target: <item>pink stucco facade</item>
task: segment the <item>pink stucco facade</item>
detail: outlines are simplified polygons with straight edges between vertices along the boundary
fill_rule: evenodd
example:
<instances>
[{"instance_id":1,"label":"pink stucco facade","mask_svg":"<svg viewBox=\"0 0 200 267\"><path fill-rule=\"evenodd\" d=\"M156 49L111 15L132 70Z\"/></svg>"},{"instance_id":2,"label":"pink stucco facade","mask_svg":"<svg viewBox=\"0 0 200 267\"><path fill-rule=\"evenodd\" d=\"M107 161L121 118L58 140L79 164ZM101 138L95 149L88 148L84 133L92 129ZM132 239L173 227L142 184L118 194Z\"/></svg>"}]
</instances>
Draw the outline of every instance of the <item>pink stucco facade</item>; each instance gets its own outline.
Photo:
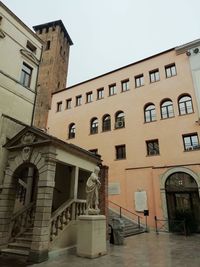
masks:
<instances>
[{"instance_id":1,"label":"pink stucco facade","mask_svg":"<svg viewBox=\"0 0 200 267\"><path fill-rule=\"evenodd\" d=\"M168 214L166 200L165 185L168 175L178 172L185 172L191 175L195 180L199 188L200 186L199 174L200 172L199 160L200 154L200 149L185 150L183 135L200 135L200 129L197 122L198 118L197 107L188 57L185 53L177 55L176 49L172 49L159 54L87 81L68 88L57 93L53 94L51 109L49 113L47 129L49 133L64 140L89 150L98 148L98 152L102 157L104 164L109 166L109 182L111 186L114 182L118 189L109 194L109 199L136 213L135 200L135 192L140 191L146 191L148 207L150 215L148 221L150 226L154 227L154 216L161 218L167 218ZM191 96L193 112L184 115L180 115L178 99L184 95ZM174 116L169 118L163 119L161 115L161 102L166 99L170 99L173 104ZM151 122L145 122L144 113L144 106L149 103L155 104L156 120ZM157 140L159 144L159 153L154 155L148 155L146 142L150 140ZM125 127L115 129L115 113L123 110L125 118ZM102 131L102 119L105 114L109 114L111 118L111 131ZM116 159L116 146L125 144L126 152L126 157L122 159ZM95 117L98 119L98 133L90 134L90 120ZM171 64L175 64L177 74L169 78L166 77L166 66L170 66ZM153 70L158 70L160 78L155 82L150 82L149 72ZM136 88L135 81L135 77L142 74L144 77L144 85ZM75 123L75 138L68 138L69 124ZM115 95L109 96L109 85L116 84L117 91ZM129 90L122 92L122 81L129 79ZM97 89L104 88L104 98L97 100ZM86 103L86 96L88 92L92 92L93 98L90 103ZM82 105L76 106L76 96L82 95ZM71 108L66 109L66 100L71 99ZM58 112L58 102L60 107Z\"/></svg>"}]
</instances>

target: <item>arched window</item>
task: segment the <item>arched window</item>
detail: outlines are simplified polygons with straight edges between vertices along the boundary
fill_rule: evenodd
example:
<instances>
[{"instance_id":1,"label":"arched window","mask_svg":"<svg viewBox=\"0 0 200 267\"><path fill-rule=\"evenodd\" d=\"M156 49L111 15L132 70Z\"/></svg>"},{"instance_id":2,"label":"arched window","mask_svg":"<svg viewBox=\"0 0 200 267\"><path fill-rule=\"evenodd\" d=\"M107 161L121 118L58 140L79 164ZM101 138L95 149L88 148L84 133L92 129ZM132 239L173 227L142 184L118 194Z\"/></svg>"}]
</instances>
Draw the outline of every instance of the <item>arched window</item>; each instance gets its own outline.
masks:
<instances>
[{"instance_id":1,"label":"arched window","mask_svg":"<svg viewBox=\"0 0 200 267\"><path fill-rule=\"evenodd\" d=\"M144 109L144 114L145 122L151 122L156 120L156 116L155 105L151 103L152 104L147 104Z\"/></svg>"},{"instance_id":2,"label":"arched window","mask_svg":"<svg viewBox=\"0 0 200 267\"><path fill-rule=\"evenodd\" d=\"M174 117L173 103L171 103L173 102L169 99L162 101L160 108L161 108L161 115L162 119L171 118L169 117Z\"/></svg>"},{"instance_id":3,"label":"arched window","mask_svg":"<svg viewBox=\"0 0 200 267\"><path fill-rule=\"evenodd\" d=\"M68 138L70 139L75 138L75 132L76 128L75 130L75 124L73 123L72 122L69 126L69 131Z\"/></svg>"},{"instance_id":4,"label":"arched window","mask_svg":"<svg viewBox=\"0 0 200 267\"><path fill-rule=\"evenodd\" d=\"M178 101L179 109L179 114L181 115L188 114L193 112L192 100L190 96L189 95L185 95L181 97L180 97Z\"/></svg>"},{"instance_id":5,"label":"arched window","mask_svg":"<svg viewBox=\"0 0 200 267\"><path fill-rule=\"evenodd\" d=\"M98 119L97 118L93 118L91 121L90 128L90 134L94 134L98 133Z\"/></svg>"},{"instance_id":6,"label":"arched window","mask_svg":"<svg viewBox=\"0 0 200 267\"><path fill-rule=\"evenodd\" d=\"M118 111L115 115L115 128L121 128L125 127L125 115L123 111Z\"/></svg>"},{"instance_id":7,"label":"arched window","mask_svg":"<svg viewBox=\"0 0 200 267\"><path fill-rule=\"evenodd\" d=\"M103 116L102 123L102 129L103 133L105 131L110 131L111 129L111 119L110 115L107 114Z\"/></svg>"}]
</instances>

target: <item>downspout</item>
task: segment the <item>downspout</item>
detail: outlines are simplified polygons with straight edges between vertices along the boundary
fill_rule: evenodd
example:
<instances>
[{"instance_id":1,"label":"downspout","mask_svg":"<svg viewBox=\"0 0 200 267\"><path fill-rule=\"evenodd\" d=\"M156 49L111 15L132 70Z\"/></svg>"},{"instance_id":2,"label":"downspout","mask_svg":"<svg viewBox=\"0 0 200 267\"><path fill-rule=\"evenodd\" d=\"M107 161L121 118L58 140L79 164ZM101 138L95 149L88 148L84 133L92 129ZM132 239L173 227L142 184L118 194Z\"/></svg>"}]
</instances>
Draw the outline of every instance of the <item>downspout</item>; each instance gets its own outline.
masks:
<instances>
[{"instance_id":1,"label":"downspout","mask_svg":"<svg viewBox=\"0 0 200 267\"><path fill-rule=\"evenodd\" d=\"M43 45L41 48L41 52L39 62L37 73L36 79L35 92L35 96L34 100L33 109L31 121L31 125L30 125L32 128L34 119L35 111L36 104L37 94L38 82L38 78L39 74L40 66L41 61L43 52Z\"/></svg>"}]
</instances>

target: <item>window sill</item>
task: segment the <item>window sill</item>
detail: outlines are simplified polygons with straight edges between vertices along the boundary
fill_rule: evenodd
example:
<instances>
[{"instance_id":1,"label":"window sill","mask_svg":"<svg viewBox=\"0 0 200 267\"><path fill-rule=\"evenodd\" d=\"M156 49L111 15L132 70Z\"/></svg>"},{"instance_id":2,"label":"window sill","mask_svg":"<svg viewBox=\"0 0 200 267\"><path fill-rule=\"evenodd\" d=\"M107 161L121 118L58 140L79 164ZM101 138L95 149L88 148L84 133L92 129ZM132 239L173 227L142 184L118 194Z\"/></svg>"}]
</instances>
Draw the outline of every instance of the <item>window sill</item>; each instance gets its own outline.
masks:
<instances>
[{"instance_id":1,"label":"window sill","mask_svg":"<svg viewBox=\"0 0 200 267\"><path fill-rule=\"evenodd\" d=\"M159 82L161 80L156 80L158 81L152 81L154 82L150 81L150 84L153 84Z\"/></svg>"},{"instance_id":2,"label":"window sill","mask_svg":"<svg viewBox=\"0 0 200 267\"><path fill-rule=\"evenodd\" d=\"M146 122L144 120L144 124L147 124L157 122L157 120L152 121Z\"/></svg>"},{"instance_id":3,"label":"window sill","mask_svg":"<svg viewBox=\"0 0 200 267\"><path fill-rule=\"evenodd\" d=\"M124 126L123 127L119 127L113 129L115 130L124 129L126 127Z\"/></svg>"},{"instance_id":4,"label":"window sill","mask_svg":"<svg viewBox=\"0 0 200 267\"><path fill-rule=\"evenodd\" d=\"M192 111L194 112L183 114L179 114L180 117L193 114L196 112Z\"/></svg>"},{"instance_id":5,"label":"window sill","mask_svg":"<svg viewBox=\"0 0 200 267\"><path fill-rule=\"evenodd\" d=\"M111 97L117 95L117 92L116 94L108 95L108 97Z\"/></svg>"},{"instance_id":6,"label":"window sill","mask_svg":"<svg viewBox=\"0 0 200 267\"><path fill-rule=\"evenodd\" d=\"M177 76L177 74L169 77L166 77L166 79L169 79Z\"/></svg>"},{"instance_id":7,"label":"window sill","mask_svg":"<svg viewBox=\"0 0 200 267\"><path fill-rule=\"evenodd\" d=\"M146 155L146 157L151 157L154 156L152 157L156 156L160 156L160 153L158 154Z\"/></svg>"},{"instance_id":8,"label":"window sill","mask_svg":"<svg viewBox=\"0 0 200 267\"><path fill-rule=\"evenodd\" d=\"M98 132L96 133L91 133L88 135L94 135L98 134Z\"/></svg>"},{"instance_id":9,"label":"window sill","mask_svg":"<svg viewBox=\"0 0 200 267\"><path fill-rule=\"evenodd\" d=\"M104 99L104 97L100 98L95 99L98 100L96 101Z\"/></svg>"},{"instance_id":10,"label":"window sill","mask_svg":"<svg viewBox=\"0 0 200 267\"><path fill-rule=\"evenodd\" d=\"M161 118L161 120L171 119L176 117L174 116L170 117L164 118Z\"/></svg>"},{"instance_id":11,"label":"window sill","mask_svg":"<svg viewBox=\"0 0 200 267\"><path fill-rule=\"evenodd\" d=\"M110 130L105 130L103 131L102 129L101 133L111 132L111 128Z\"/></svg>"},{"instance_id":12,"label":"window sill","mask_svg":"<svg viewBox=\"0 0 200 267\"><path fill-rule=\"evenodd\" d=\"M137 89L145 86L146 85L143 85L139 86L135 86L135 89Z\"/></svg>"},{"instance_id":13,"label":"window sill","mask_svg":"<svg viewBox=\"0 0 200 267\"><path fill-rule=\"evenodd\" d=\"M200 151L200 148L193 148L191 149L185 150L182 152L187 152Z\"/></svg>"},{"instance_id":14,"label":"window sill","mask_svg":"<svg viewBox=\"0 0 200 267\"><path fill-rule=\"evenodd\" d=\"M94 101L89 101L91 102L85 102L85 104L89 104L93 102Z\"/></svg>"},{"instance_id":15,"label":"window sill","mask_svg":"<svg viewBox=\"0 0 200 267\"><path fill-rule=\"evenodd\" d=\"M125 93L130 91L130 89L123 91L121 91L121 93Z\"/></svg>"},{"instance_id":16,"label":"window sill","mask_svg":"<svg viewBox=\"0 0 200 267\"><path fill-rule=\"evenodd\" d=\"M117 161L126 160L126 156L125 158L115 159L115 161Z\"/></svg>"}]
</instances>

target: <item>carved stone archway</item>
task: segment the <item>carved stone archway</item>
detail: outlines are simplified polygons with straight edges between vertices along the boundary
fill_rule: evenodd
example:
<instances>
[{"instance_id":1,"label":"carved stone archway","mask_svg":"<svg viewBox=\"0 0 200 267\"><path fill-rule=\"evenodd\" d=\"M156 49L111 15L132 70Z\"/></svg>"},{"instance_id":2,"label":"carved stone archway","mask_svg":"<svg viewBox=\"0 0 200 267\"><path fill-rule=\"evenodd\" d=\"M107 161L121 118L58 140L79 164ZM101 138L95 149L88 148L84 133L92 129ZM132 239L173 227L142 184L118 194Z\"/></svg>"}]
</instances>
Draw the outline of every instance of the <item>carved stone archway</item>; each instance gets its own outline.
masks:
<instances>
[{"instance_id":1,"label":"carved stone archway","mask_svg":"<svg viewBox=\"0 0 200 267\"><path fill-rule=\"evenodd\" d=\"M163 213L163 217L167 219L168 219L168 215L167 204L166 194L165 185L167 180L169 176L175 173L180 172L189 174L192 178L193 177L196 182L198 186L199 192L199 197L200 195L200 176L194 172L190 169L185 167L177 167L170 169L166 171L163 175L160 176L160 188L161 198L161 202Z\"/></svg>"}]
</instances>

